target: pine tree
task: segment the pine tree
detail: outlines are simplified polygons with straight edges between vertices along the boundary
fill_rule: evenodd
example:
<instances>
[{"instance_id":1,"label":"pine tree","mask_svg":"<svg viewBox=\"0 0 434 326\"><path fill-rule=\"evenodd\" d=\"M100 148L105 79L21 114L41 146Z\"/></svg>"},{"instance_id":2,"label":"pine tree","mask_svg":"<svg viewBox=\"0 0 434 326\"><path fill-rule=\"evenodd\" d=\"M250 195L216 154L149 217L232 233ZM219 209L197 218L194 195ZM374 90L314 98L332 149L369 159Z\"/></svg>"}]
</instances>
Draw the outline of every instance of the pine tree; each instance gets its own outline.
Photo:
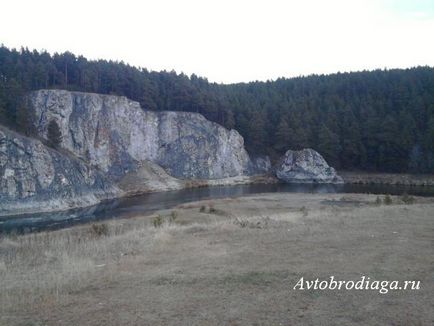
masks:
<instances>
[{"instance_id":1,"label":"pine tree","mask_svg":"<svg viewBox=\"0 0 434 326\"><path fill-rule=\"evenodd\" d=\"M7 111L5 107L3 106L1 102L0 103L0 124L2 124L7 125L8 119Z\"/></svg>"},{"instance_id":2,"label":"pine tree","mask_svg":"<svg viewBox=\"0 0 434 326\"><path fill-rule=\"evenodd\" d=\"M339 167L339 155L341 148L338 136L334 133L328 128L324 124L320 128L318 135L317 149L320 154L323 155L326 160L330 165Z\"/></svg>"},{"instance_id":3,"label":"pine tree","mask_svg":"<svg viewBox=\"0 0 434 326\"><path fill-rule=\"evenodd\" d=\"M264 112L254 111L251 114L250 120L248 125L248 129L247 138L249 141L250 147L249 145L250 150L254 153L261 154L266 154L267 135L267 131L265 129L265 120L266 118Z\"/></svg>"},{"instance_id":4,"label":"pine tree","mask_svg":"<svg viewBox=\"0 0 434 326\"><path fill-rule=\"evenodd\" d=\"M311 144L309 142L308 137L308 133L307 128L299 127L290 130L291 135L289 145L290 148L294 150L300 150L306 148L311 147Z\"/></svg>"},{"instance_id":5,"label":"pine tree","mask_svg":"<svg viewBox=\"0 0 434 326\"><path fill-rule=\"evenodd\" d=\"M37 134L35 127L33 124L34 119L33 118L33 111L29 109L28 100L26 96L19 104L17 108L16 117L16 123L18 130L22 131L26 136L32 136Z\"/></svg>"},{"instance_id":6,"label":"pine tree","mask_svg":"<svg viewBox=\"0 0 434 326\"><path fill-rule=\"evenodd\" d=\"M410 152L409 159L409 171L412 172L417 172L421 170L423 163L422 161L423 153L422 153L419 145L415 145L411 150Z\"/></svg>"},{"instance_id":7,"label":"pine tree","mask_svg":"<svg viewBox=\"0 0 434 326\"><path fill-rule=\"evenodd\" d=\"M275 135L275 139L274 148L279 152L284 152L289 149L289 145L291 135L289 127L287 122L285 118L281 118L281 119L276 129Z\"/></svg>"},{"instance_id":8,"label":"pine tree","mask_svg":"<svg viewBox=\"0 0 434 326\"><path fill-rule=\"evenodd\" d=\"M47 132L47 137L49 145L54 148L59 148L61 144L63 139L59 126L55 120L51 120L48 125Z\"/></svg>"}]
</instances>

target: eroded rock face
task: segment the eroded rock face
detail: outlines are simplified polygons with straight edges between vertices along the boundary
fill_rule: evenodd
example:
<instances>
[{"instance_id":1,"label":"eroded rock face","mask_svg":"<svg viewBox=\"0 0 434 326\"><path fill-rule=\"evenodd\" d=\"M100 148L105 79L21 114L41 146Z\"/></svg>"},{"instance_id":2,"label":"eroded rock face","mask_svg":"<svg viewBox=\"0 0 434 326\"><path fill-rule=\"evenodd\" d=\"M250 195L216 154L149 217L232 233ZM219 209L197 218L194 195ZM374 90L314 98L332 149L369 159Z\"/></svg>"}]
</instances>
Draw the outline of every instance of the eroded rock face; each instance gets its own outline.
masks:
<instances>
[{"instance_id":1,"label":"eroded rock face","mask_svg":"<svg viewBox=\"0 0 434 326\"><path fill-rule=\"evenodd\" d=\"M276 177L279 179L288 183L343 183L343 179L339 176L337 174L334 168L330 167L321 155L317 152L311 149L302 149L304 150L296 151L288 150L280 162L276 167Z\"/></svg>"},{"instance_id":2,"label":"eroded rock face","mask_svg":"<svg viewBox=\"0 0 434 326\"><path fill-rule=\"evenodd\" d=\"M0 126L0 215L24 213L28 211L41 210L45 211L96 204L102 199L111 198L120 194L120 190L114 186L101 174L83 162L79 160L60 153L47 147L39 141L22 136Z\"/></svg>"},{"instance_id":3,"label":"eroded rock face","mask_svg":"<svg viewBox=\"0 0 434 326\"><path fill-rule=\"evenodd\" d=\"M261 156L253 158L252 159L252 168L251 170L253 174L264 174L269 173L272 169L272 165L269 156Z\"/></svg>"},{"instance_id":4,"label":"eroded rock face","mask_svg":"<svg viewBox=\"0 0 434 326\"><path fill-rule=\"evenodd\" d=\"M31 104L36 116L35 124L40 136L46 137L48 124L52 118L59 124L63 137L62 146L81 158L96 166L116 180L137 168L141 162L150 161L158 164L174 177L189 179L215 179L241 175L247 172L252 165L244 146L244 141L237 131L227 129L205 119L201 114L182 112L161 112L143 111L138 103L123 97L56 90L39 90L30 95Z\"/></svg>"}]
</instances>

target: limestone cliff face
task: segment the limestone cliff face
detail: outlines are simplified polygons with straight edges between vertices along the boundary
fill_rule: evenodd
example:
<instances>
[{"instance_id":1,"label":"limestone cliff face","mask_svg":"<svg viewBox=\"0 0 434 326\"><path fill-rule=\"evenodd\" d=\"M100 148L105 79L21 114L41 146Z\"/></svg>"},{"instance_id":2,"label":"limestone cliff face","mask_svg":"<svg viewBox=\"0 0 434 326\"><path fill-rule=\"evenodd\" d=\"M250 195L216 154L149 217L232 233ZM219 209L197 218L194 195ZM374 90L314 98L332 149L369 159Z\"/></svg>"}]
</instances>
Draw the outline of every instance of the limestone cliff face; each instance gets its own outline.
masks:
<instances>
[{"instance_id":1,"label":"limestone cliff face","mask_svg":"<svg viewBox=\"0 0 434 326\"><path fill-rule=\"evenodd\" d=\"M41 141L25 137L0 126L0 215L18 214L38 210L45 211L63 209L70 207L85 206L95 204L104 199L112 198L121 194L120 190L115 186L102 174L83 162L66 154L58 152L45 146Z\"/></svg>"},{"instance_id":2,"label":"limestone cliff face","mask_svg":"<svg viewBox=\"0 0 434 326\"><path fill-rule=\"evenodd\" d=\"M174 177L188 179L216 179L241 175L247 172L252 165L244 146L244 141L237 131L227 129L205 119L201 114L181 112L155 112L142 110L139 104L124 97L54 90L40 90L30 94L30 102L36 116L35 124L40 136L46 138L48 124L53 118L59 124L63 137L62 146L81 158L96 166L116 180L120 179L129 172L137 169L141 162L150 161L158 164Z\"/></svg>"}]
</instances>

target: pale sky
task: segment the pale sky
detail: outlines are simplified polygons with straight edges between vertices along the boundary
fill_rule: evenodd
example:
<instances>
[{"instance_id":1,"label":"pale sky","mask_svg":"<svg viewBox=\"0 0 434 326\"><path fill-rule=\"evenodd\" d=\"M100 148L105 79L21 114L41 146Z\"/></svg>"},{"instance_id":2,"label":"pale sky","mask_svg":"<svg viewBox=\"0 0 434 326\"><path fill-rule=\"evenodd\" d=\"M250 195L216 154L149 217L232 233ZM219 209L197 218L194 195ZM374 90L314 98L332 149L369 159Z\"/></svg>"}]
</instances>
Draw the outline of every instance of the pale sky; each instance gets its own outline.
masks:
<instances>
[{"instance_id":1,"label":"pale sky","mask_svg":"<svg viewBox=\"0 0 434 326\"><path fill-rule=\"evenodd\" d=\"M434 66L434 0L214 0L152 0L148 1L36 0L31 1L15 0L0 0L0 42L9 47L27 46L31 49L44 49L51 53L68 51L93 59L104 59L121 60L132 65L154 70L172 70L206 77L211 81L227 83L274 79L282 77L382 68L403 68L421 65Z\"/></svg>"}]
</instances>

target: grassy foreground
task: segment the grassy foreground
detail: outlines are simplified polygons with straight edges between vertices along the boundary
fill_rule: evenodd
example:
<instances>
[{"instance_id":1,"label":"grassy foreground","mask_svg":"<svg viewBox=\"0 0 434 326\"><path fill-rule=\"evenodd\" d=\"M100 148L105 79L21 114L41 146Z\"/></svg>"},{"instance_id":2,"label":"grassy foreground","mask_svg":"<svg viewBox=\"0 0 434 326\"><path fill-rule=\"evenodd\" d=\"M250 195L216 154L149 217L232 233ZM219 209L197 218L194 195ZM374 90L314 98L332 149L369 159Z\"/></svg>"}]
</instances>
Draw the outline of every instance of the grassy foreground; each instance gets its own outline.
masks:
<instances>
[{"instance_id":1,"label":"grassy foreground","mask_svg":"<svg viewBox=\"0 0 434 326\"><path fill-rule=\"evenodd\" d=\"M317 325L431 325L434 319L433 275L434 199L347 194L345 195L276 193L185 204L154 215L76 227L64 230L20 236L5 236L0 239L0 324L5 325ZM327 279L332 275L341 280L359 280L362 275L378 280L421 280L421 289L417 291L398 291L381 294L374 290L329 291L293 290L300 277L310 280Z\"/></svg>"}]
</instances>

